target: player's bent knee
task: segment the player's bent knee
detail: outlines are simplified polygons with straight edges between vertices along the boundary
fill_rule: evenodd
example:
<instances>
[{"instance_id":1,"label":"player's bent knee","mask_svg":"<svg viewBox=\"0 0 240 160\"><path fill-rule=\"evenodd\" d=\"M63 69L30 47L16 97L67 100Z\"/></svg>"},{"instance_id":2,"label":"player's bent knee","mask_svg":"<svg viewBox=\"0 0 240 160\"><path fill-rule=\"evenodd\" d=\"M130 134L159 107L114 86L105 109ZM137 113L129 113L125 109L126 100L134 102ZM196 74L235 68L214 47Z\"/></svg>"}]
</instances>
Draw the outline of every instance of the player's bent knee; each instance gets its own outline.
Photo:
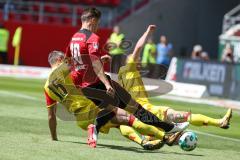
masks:
<instances>
[{"instance_id":1,"label":"player's bent knee","mask_svg":"<svg viewBox=\"0 0 240 160\"><path fill-rule=\"evenodd\" d=\"M184 112L176 111L172 109L169 109L168 112L167 110L166 121L178 123L180 123L188 121L188 119L191 114L190 112Z\"/></svg>"}]
</instances>

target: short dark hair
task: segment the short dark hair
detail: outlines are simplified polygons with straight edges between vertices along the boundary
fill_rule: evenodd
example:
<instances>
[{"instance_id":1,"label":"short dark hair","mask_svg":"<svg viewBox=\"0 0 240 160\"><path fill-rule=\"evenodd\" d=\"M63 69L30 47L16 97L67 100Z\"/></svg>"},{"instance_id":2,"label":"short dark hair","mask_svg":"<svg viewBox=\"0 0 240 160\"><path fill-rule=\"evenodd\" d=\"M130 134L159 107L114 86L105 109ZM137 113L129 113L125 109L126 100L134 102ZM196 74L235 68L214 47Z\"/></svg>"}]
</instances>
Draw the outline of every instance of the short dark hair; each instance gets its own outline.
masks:
<instances>
[{"instance_id":1,"label":"short dark hair","mask_svg":"<svg viewBox=\"0 0 240 160\"><path fill-rule=\"evenodd\" d=\"M50 65L54 65L57 61L57 60L65 58L64 57L64 53L62 51L58 51L54 50L55 51L50 52L48 56L48 61Z\"/></svg>"},{"instance_id":2,"label":"short dark hair","mask_svg":"<svg viewBox=\"0 0 240 160\"><path fill-rule=\"evenodd\" d=\"M81 17L81 21L84 22L90 20L92 18L100 19L101 17L101 11L100 11L97 9L93 7L89 8L84 9L84 12L83 10Z\"/></svg>"}]
</instances>

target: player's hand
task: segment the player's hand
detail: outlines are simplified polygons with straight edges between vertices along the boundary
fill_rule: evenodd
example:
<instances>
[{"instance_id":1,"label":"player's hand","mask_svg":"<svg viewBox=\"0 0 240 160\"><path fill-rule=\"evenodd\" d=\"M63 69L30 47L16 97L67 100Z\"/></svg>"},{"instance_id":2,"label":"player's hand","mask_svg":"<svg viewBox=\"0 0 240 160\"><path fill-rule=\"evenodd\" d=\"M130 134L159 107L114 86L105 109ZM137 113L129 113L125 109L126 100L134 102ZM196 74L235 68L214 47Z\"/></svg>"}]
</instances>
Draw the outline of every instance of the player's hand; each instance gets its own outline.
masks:
<instances>
[{"instance_id":1,"label":"player's hand","mask_svg":"<svg viewBox=\"0 0 240 160\"><path fill-rule=\"evenodd\" d=\"M115 91L112 87L111 85L106 85L106 90L108 91L106 91L108 95L112 96L113 97L115 93Z\"/></svg>"},{"instance_id":2,"label":"player's hand","mask_svg":"<svg viewBox=\"0 0 240 160\"><path fill-rule=\"evenodd\" d=\"M156 29L156 25L149 25L147 31L150 33L154 32Z\"/></svg>"},{"instance_id":3,"label":"player's hand","mask_svg":"<svg viewBox=\"0 0 240 160\"><path fill-rule=\"evenodd\" d=\"M104 63L109 62L113 59L112 58L110 55L105 55L101 57L101 61Z\"/></svg>"}]
</instances>

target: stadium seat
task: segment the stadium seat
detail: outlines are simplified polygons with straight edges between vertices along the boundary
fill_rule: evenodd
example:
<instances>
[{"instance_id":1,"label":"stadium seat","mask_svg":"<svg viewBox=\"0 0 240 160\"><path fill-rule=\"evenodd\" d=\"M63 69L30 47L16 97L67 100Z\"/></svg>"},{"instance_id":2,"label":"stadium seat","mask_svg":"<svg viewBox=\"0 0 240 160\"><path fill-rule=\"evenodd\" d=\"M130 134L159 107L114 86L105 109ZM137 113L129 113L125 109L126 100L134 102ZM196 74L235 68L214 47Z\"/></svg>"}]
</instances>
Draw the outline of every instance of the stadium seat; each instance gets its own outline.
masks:
<instances>
[{"instance_id":1,"label":"stadium seat","mask_svg":"<svg viewBox=\"0 0 240 160\"><path fill-rule=\"evenodd\" d=\"M24 22L33 23L37 23L38 21L38 15L24 14L20 14L19 17L20 15L19 20L20 20Z\"/></svg>"},{"instance_id":2,"label":"stadium seat","mask_svg":"<svg viewBox=\"0 0 240 160\"><path fill-rule=\"evenodd\" d=\"M32 15L32 18L33 22L38 22L39 20L39 16L37 15Z\"/></svg>"},{"instance_id":3,"label":"stadium seat","mask_svg":"<svg viewBox=\"0 0 240 160\"><path fill-rule=\"evenodd\" d=\"M95 1L96 0L80 0L80 3L83 3L89 5L93 5Z\"/></svg>"},{"instance_id":4,"label":"stadium seat","mask_svg":"<svg viewBox=\"0 0 240 160\"><path fill-rule=\"evenodd\" d=\"M81 15L83 11L83 8L82 7L78 7L76 12L77 12L78 15Z\"/></svg>"},{"instance_id":5,"label":"stadium seat","mask_svg":"<svg viewBox=\"0 0 240 160\"><path fill-rule=\"evenodd\" d=\"M95 0L97 6L98 5L105 5L106 6L110 4L110 1L108 0Z\"/></svg>"},{"instance_id":6,"label":"stadium seat","mask_svg":"<svg viewBox=\"0 0 240 160\"><path fill-rule=\"evenodd\" d=\"M28 14L21 14L20 16L20 20L26 22L33 22L33 18L32 15Z\"/></svg>"},{"instance_id":7,"label":"stadium seat","mask_svg":"<svg viewBox=\"0 0 240 160\"><path fill-rule=\"evenodd\" d=\"M110 3L110 5L115 6L115 7L119 5L120 4L120 0L111 0Z\"/></svg>"},{"instance_id":8,"label":"stadium seat","mask_svg":"<svg viewBox=\"0 0 240 160\"><path fill-rule=\"evenodd\" d=\"M114 7L119 5L120 4L120 0L95 0L95 1L97 5L108 6L114 6Z\"/></svg>"},{"instance_id":9,"label":"stadium seat","mask_svg":"<svg viewBox=\"0 0 240 160\"><path fill-rule=\"evenodd\" d=\"M17 19L17 15L15 14L16 13L10 12L8 16L9 20L12 21L16 21Z\"/></svg>"},{"instance_id":10,"label":"stadium seat","mask_svg":"<svg viewBox=\"0 0 240 160\"><path fill-rule=\"evenodd\" d=\"M0 9L0 22L4 21L3 20L3 13Z\"/></svg>"},{"instance_id":11,"label":"stadium seat","mask_svg":"<svg viewBox=\"0 0 240 160\"><path fill-rule=\"evenodd\" d=\"M78 2L79 4L81 0L71 0L73 4L74 3L77 4Z\"/></svg>"},{"instance_id":12,"label":"stadium seat","mask_svg":"<svg viewBox=\"0 0 240 160\"><path fill-rule=\"evenodd\" d=\"M53 24L61 24L61 19L59 17L53 16L48 16L44 17L44 23Z\"/></svg>"},{"instance_id":13,"label":"stadium seat","mask_svg":"<svg viewBox=\"0 0 240 160\"><path fill-rule=\"evenodd\" d=\"M38 12L40 10L40 6L38 4L34 4L33 6L32 4L32 10Z\"/></svg>"},{"instance_id":14,"label":"stadium seat","mask_svg":"<svg viewBox=\"0 0 240 160\"><path fill-rule=\"evenodd\" d=\"M62 4L61 4L58 9L59 13L63 13L67 14L71 13L71 9L68 5Z\"/></svg>"},{"instance_id":15,"label":"stadium seat","mask_svg":"<svg viewBox=\"0 0 240 160\"><path fill-rule=\"evenodd\" d=\"M72 25L72 18L68 17L64 17L62 20L63 24L66 25Z\"/></svg>"},{"instance_id":16,"label":"stadium seat","mask_svg":"<svg viewBox=\"0 0 240 160\"><path fill-rule=\"evenodd\" d=\"M52 5L48 4L45 4L44 7L44 11L46 12L53 13L57 13L58 12L56 7Z\"/></svg>"},{"instance_id":17,"label":"stadium seat","mask_svg":"<svg viewBox=\"0 0 240 160\"><path fill-rule=\"evenodd\" d=\"M30 7L27 5L16 5L15 9L17 10L26 11L30 10Z\"/></svg>"}]
</instances>

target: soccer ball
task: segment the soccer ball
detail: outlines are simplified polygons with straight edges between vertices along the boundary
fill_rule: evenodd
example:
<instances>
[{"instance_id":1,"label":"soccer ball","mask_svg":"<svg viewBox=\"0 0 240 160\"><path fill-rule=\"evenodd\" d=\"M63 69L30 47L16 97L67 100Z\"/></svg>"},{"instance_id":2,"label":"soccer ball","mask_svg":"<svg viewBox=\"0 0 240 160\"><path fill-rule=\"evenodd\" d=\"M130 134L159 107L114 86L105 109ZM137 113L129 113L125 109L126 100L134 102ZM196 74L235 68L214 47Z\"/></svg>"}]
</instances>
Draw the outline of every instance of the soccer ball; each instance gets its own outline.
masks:
<instances>
[{"instance_id":1,"label":"soccer ball","mask_svg":"<svg viewBox=\"0 0 240 160\"><path fill-rule=\"evenodd\" d=\"M178 142L181 149L185 151L190 151L194 150L197 146L197 140L198 142L197 135L193 132L187 131L189 132L186 132L180 137L179 142Z\"/></svg>"}]
</instances>

